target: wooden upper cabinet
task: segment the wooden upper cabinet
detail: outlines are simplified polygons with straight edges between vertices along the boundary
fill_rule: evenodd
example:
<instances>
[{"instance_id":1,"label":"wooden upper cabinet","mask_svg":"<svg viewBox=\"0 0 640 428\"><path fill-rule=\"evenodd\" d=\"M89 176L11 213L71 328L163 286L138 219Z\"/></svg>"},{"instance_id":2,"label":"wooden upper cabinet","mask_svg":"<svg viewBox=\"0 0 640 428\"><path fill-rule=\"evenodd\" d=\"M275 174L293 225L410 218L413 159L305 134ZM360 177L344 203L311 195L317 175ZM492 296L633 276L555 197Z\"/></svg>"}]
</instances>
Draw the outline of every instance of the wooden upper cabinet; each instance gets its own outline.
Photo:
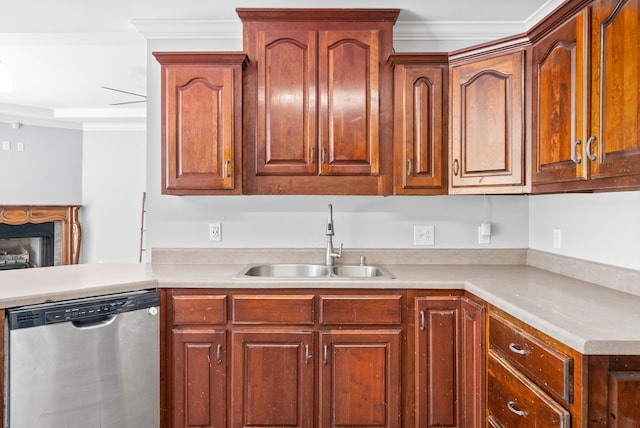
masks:
<instances>
[{"instance_id":1,"label":"wooden upper cabinet","mask_svg":"<svg viewBox=\"0 0 640 428\"><path fill-rule=\"evenodd\" d=\"M394 9L371 10L367 9L236 9L243 22L244 46L250 58L245 87L244 112L244 132L245 146L244 177L246 194L388 194L391 190L392 149L391 111L380 107L386 102L392 102L391 72L385 63L392 50L392 27L400 10Z\"/></svg>"},{"instance_id":2,"label":"wooden upper cabinet","mask_svg":"<svg viewBox=\"0 0 640 428\"><path fill-rule=\"evenodd\" d=\"M162 99L162 193L179 195L196 194L241 193L242 113L242 70L246 62L246 55L238 53L207 53L187 52L181 53L157 52L153 54L161 65Z\"/></svg>"},{"instance_id":3,"label":"wooden upper cabinet","mask_svg":"<svg viewBox=\"0 0 640 428\"><path fill-rule=\"evenodd\" d=\"M447 194L447 165L448 59L447 54L424 54L398 53L392 55L389 60L393 68L394 90L393 108L394 112L394 194Z\"/></svg>"},{"instance_id":4,"label":"wooden upper cabinet","mask_svg":"<svg viewBox=\"0 0 640 428\"><path fill-rule=\"evenodd\" d=\"M450 172L449 193L517 193L526 191L524 160L525 150L524 115L524 101L525 55L524 51L517 51L494 57L469 61L451 68L451 117Z\"/></svg>"},{"instance_id":5,"label":"wooden upper cabinet","mask_svg":"<svg viewBox=\"0 0 640 428\"><path fill-rule=\"evenodd\" d=\"M534 45L533 108L534 116L533 138L534 162L532 175L534 192L552 192L578 190L637 188L640 183L640 46L636 42L640 37L640 0L595 0Z\"/></svg>"},{"instance_id":6,"label":"wooden upper cabinet","mask_svg":"<svg viewBox=\"0 0 640 428\"><path fill-rule=\"evenodd\" d=\"M572 18L552 32L533 47L533 135L532 156L534 163L532 170L532 180L534 184L571 181L587 178L587 162L583 160L582 148L586 140L587 131L586 91L587 79L586 72L587 68L586 57L587 42L584 38L587 13L582 12Z\"/></svg>"},{"instance_id":7,"label":"wooden upper cabinet","mask_svg":"<svg viewBox=\"0 0 640 428\"><path fill-rule=\"evenodd\" d=\"M594 138L591 146L585 146L586 155L591 158L591 176L593 188L608 187L623 187L629 185L640 186L640 42L640 0L595 0L591 6L591 128L590 138Z\"/></svg>"}]
</instances>

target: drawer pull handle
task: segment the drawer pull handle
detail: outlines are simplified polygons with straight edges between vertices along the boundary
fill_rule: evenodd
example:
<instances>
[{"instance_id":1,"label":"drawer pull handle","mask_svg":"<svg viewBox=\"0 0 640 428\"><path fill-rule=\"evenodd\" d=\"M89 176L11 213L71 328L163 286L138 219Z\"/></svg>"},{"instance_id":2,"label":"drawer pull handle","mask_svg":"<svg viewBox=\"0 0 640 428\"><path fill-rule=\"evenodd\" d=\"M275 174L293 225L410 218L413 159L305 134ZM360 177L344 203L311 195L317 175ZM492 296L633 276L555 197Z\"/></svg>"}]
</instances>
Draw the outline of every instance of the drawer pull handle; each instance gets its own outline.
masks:
<instances>
[{"instance_id":1,"label":"drawer pull handle","mask_svg":"<svg viewBox=\"0 0 640 428\"><path fill-rule=\"evenodd\" d=\"M222 362L221 355L221 344L219 344L217 345L216 354L216 362L219 366Z\"/></svg>"},{"instance_id":2,"label":"drawer pull handle","mask_svg":"<svg viewBox=\"0 0 640 428\"><path fill-rule=\"evenodd\" d=\"M327 365L328 363L328 347L329 346L325 345L323 347L323 365Z\"/></svg>"},{"instance_id":3,"label":"drawer pull handle","mask_svg":"<svg viewBox=\"0 0 640 428\"><path fill-rule=\"evenodd\" d=\"M230 177L230 160L226 160L225 163L225 177L228 178Z\"/></svg>"},{"instance_id":4,"label":"drawer pull handle","mask_svg":"<svg viewBox=\"0 0 640 428\"><path fill-rule=\"evenodd\" d=\"M424 331L426 326L425 313L422 309L420 312L420 331Z\"/></svg>"},{"instance_id":5,"label":"drawer pull handle","mask_svg":"<svg viewBox=\"0 0 640 428\"><path fill-rule=\"evenodd\" d=\"M309 345L307 344L305 344L305 364L308 365L309 363L310 356L309 351Z\"/></svg>"},{"instance_id":6,"label":"drawer pull handle","mask_svg":"<svg viewBox=\"0 0 640 428\"><path fill-rule=\"evenodd\" d=\"M525 416L526 414L526 412L525 411L516 409L515 407L517 403L514 401L509 401L507 404L508 409L513 413L521 417Z\"/></svg>"},{"instance_id":7,"label":"drawer pull handle","mask_svg":"<svg viewBox=\"0 0 640 428\"><path fill-rule=\"evenodd\" d=\"M527 355L529 352L526 350L518 348L518 345L514 344L516 343L512 343L509 345L509 349L513 352L520 355Z\"/></svg>"},{"instance_id":8,"label":"drawer pull handle","mask_svg":"<svg viewBox=\"0 0 640 428\"><path fill-rule=\"evenodd\" d=\"M458 176L459 172L459 163L458 159L454 159L453 164L453 172L454 176Z\"/></svg>"}]
</instances>

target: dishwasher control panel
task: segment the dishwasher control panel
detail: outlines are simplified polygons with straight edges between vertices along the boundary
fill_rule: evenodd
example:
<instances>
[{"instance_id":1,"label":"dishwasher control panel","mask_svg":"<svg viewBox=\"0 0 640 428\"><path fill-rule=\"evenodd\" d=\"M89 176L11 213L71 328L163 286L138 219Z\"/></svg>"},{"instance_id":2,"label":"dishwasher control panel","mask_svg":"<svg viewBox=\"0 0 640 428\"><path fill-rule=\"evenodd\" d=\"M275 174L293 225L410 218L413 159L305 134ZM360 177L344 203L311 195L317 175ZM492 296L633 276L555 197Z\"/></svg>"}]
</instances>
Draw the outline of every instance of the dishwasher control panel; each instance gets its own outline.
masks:
<instances>
[{"instance_id":1,"label":"dishwasher control panel","mask_svg":"<svg viewBox=\"0 0 640 428\"><path fill-rule=\"evenodd\" d=\"M107 317L121 313L159 306L160 302L159 293L153 289L114 295L100 296L95 298L65 301L20 307L8 310L8 323L11 330L65 322L82 321Z\"/></svg>"}]
</instances>

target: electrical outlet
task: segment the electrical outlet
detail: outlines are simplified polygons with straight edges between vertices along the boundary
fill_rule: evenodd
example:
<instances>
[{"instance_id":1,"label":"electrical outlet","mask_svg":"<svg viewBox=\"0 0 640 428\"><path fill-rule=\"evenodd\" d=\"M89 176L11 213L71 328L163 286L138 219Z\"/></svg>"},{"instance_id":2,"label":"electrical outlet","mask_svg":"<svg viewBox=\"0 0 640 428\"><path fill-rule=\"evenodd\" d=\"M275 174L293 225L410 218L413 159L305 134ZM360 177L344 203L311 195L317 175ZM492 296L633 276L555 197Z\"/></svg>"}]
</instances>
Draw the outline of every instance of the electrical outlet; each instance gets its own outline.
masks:
<instances>
[{"instance_id":1,"label":"electrical outlet","mask_svg":"<svg viewBox=\"0 0 640 428\"><path fill-rule=\"evenodd\" d=\"M414 228L414 245L431 245L429 246L435 245L434 229L434 225L420 226L415 225Z\"/></svg>"},{"instance_id":2,"label":"electrical outlet","mask_svg":"<svg viewBox=\"0 0 640 428\"><path fill-rule=\"evenodd\" d=\"M11 149L11 145L10 141L2 141L2 150L5 151L10 151Z\"/></svg>"},{"instance_id":3,"label":"electrical outlet","mask_svg":"<svg viewBox=\"0 0 640 428\"><path fill-rule=\"evenodd\" d=\"M221 241L221 223L210 223L209 226L209 240L212 241Z\"/></svg>"}]
</instances>

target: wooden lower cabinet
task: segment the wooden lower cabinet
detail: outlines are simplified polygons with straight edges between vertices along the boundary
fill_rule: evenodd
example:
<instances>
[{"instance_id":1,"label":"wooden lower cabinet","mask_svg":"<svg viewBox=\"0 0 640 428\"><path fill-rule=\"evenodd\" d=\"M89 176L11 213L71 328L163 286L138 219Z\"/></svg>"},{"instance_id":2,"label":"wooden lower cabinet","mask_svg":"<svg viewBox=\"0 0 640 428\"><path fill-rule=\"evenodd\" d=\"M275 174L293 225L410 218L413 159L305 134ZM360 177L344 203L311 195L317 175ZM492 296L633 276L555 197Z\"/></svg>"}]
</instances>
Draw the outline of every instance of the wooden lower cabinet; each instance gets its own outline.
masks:
<instances>
[{"instance_id":1,"label":"wooden lower cabinet","mask_svg":"<svg viewBox=\"0 0 640 428\"><path fill-rule=\"evenodd\" d=\"M357 426L362 427L401 427L400 407L401 399L401 381L400 346L402 338L401 330L366 330L326 331L320 333L320 348L322 355L319 386L319 427Z\"/></svg>"},{"instance_id":2,"label":"wooden lower cabinet","mask_svg":"<svg viewBox=\"0 0 640 428\"><path fill-rule=\"evenodd\" d=\"M232 336L231 391L232 389L231 427L237 428L244 427L284 426L289 427L313 427L314 410L314 378L315 358L313 354L314 335L313 331L277 331L261 328L250 330L233 331Z\"/></svg>"},{"instance_id":3,"label":"wooden lower cabinet","mask_svg":"<svg viewBox=\"0 0 640 428\"><path fill-rule=\"evenodd\" d=\"M226 331L206 329L174 329L172 333L173 363L172 382L174 395L173 408L173 428L202 427L226 427L226 410L227 406L226 391L227 354L226 349Z\"/></svg>"},{"instance_id":4,"label":"wooden lower cabinet","mask_svg":"<svg viewBox=\"0 0 640 428\"><path fill-rule=\"evenodd\" d=\"M428 296L416 298L415 342L415 427L482 427L484 411L484 384L483 380L484 350L484 306L463 296Z\"/></svg>"}]
</instances>

